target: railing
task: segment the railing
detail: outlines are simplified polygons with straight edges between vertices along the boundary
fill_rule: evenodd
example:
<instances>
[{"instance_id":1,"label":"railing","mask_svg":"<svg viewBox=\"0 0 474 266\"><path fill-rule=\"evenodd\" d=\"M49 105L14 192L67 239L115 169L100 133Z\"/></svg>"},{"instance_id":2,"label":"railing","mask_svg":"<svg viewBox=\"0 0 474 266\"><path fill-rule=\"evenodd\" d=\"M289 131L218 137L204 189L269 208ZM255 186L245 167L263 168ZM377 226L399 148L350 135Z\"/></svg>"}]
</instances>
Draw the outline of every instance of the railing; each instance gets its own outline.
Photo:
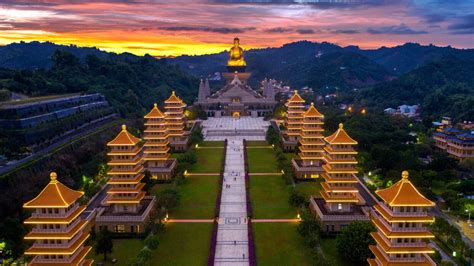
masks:
<instances>
[{"instance_id":1,"label":"railing","mask_svg":"<svg viewBox=\"0 0 474 266\"><path fill-rule=\"evenodd\" d=\"M403 243L391 242L391 246L394 247L425 247L428 245L425 242L421 241L422 242L408 243Z\"/></svg>"},{"instance_id":2,"label":"railing","mask_svg":"<svg viewBox=\"0 0 474 266\"><path fill-rule=\"evenodd\" d=\"M79 208L79 205L76 204L75 206L66 212L60 213L38 213L36 212L32 213L31 217L34 218L64 218L68 217L68 216Z\"/></svg>"},{"instance_id":3,"label":"railing","mask_svg":"<svg viewBox=\"0 0 474 266\"><path fill-rule=\"evenodd\" d=\"M56 229L46 229L34 227L31 232L38 233L63 233L68 232L78 224L81 220L82 219L76 219L72 224L67 227Z\"/></svg>"},{"instance_id":4,"label":"railing","mask_svg":"<svg viewBox=\"0 0 474 266\"><path fill-rule=\"evenodd\" d=\"M404 212L394 211L389 208L384 204L380 204L381 207L386 210L386 211L394 216L404 216L402 217L411 216L426 216L429 214L425 211L413 212Z\"/></svg>"},{"instance_id":5,"label":"railing","mask_svg":"<svg viewBox=\"0 0 474 266\"><path fill-rule=\"evenodd\" d=\"M97 221L107 222L112 221L117 222L115 221L124 222L139 222L144 221L146 216L148 216L149 213L152 209L155 203L156 199L154 196L145 196L144 199L151 199L151 201L142 215L138 216L132 214L130 215L97 215L96 220Z\"/></svg>"},{"instance_id":6,"label":"railing","mask_svg":"<svg viewBox=\"0 0 474 266\"><path fill-rule=\"evenodd\" d=\"M313 206L314 209L317 213L321 221L343 221L364 220L369 220L369 217L365 215L346 215L328 214L324 214L319 207L319 206L316 202L312 196L310 199L310 206Z\"/></svg>"},{"instance_id":7,"label":"railing","mask_svg":"<svg viewBox=\"0 0 474 266\"><path fill-rule=\"evenodd\" d=\"M60 247L65 248L69 248L76 243L77 240L81 237L82 237L82 234L78 233L80 234L77 234L70 240L66 243L61 243L57 244L57 243L52 244L49 243L47 244L39 242L35 242L32 246L32 247L39 248L58 248Z\"/></svg>"}]
</instances>

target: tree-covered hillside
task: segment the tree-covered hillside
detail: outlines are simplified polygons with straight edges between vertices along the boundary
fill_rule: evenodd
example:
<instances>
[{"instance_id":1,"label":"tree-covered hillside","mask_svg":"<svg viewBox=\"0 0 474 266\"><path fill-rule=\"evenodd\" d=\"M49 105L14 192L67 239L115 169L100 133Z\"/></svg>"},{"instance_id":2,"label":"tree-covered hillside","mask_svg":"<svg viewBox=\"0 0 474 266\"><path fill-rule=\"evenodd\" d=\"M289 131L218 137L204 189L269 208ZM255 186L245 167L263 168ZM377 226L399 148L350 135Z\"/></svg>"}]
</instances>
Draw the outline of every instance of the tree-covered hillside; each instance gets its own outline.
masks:
<instances>
[{"instance_id":1,"label":"tree-covered hillside","mask_svg":"<svg viewBox=\"0 0 474 266\"><path fill-rule=\"evenodd\" d=\"M422 109L422 113L425 117L437 119L441 116L450 116L458 120L474 120L474 74L472 70L474 69L474 60L469 60L452 57L446 57L418 69L412 71L395 80L379 84L371 88L362 91L356 97L366 105L381 108L394 107L404 104L421 104Z\"/></svg>"},{"instance_id":2,"label":"tree-covered hillside","mask_svg":"<svg viewBox=\"0 0 474 266\"><path fill-rule=\"evenodd\" d=\"M0 87L7 90L33 96L82 92L98 92L104 94L110 103L117 108L122 116L140 116L156 102L160 103L174 90L184 100L189 103L193 102L197 92L199 81L188 74L180 70L178 66L169 65L163 60L158 60L152 57L125 57L103 58L93 54L87 55L83 63L75 56L65 50L56 50L52 57L53 65L51 69L25 70L0 69Z\"/></svg>"}]
</instances>

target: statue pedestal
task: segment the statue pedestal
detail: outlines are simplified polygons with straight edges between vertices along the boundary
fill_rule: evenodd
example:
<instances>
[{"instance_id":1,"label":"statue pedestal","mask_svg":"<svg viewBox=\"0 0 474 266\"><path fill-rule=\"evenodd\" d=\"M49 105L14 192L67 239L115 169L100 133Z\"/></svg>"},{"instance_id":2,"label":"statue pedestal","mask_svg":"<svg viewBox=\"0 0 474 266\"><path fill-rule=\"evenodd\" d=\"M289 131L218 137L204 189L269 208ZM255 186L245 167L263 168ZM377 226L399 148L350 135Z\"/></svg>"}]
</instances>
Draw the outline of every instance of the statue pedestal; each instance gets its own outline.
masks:
<instances>
[{"instance_id":1,"label":"statue pedestal","mask_svg":"<svg viewBox=\"0 0 474 266\"><path fill-rule=\"evenodd\" d=\"M222 75L228 83L232 82L233 81L235 76L237 75L238 79L244 84L246 84L248 79L250 78L251 74L250 72L239 72L235 73L225 72L226 73L222 73Z\"/></svg>"},{"instance_id":2,"label":"statue pedestal","mask_svg":"<svg viewBox=\"0 0 474 266\"><path fill-rule=\"evenodd\" d=\"M246 68L246 66L227 66L227 69L229 73L234 73L236 72L241 73L245 72Z\"/></svg>"}]
</instances>

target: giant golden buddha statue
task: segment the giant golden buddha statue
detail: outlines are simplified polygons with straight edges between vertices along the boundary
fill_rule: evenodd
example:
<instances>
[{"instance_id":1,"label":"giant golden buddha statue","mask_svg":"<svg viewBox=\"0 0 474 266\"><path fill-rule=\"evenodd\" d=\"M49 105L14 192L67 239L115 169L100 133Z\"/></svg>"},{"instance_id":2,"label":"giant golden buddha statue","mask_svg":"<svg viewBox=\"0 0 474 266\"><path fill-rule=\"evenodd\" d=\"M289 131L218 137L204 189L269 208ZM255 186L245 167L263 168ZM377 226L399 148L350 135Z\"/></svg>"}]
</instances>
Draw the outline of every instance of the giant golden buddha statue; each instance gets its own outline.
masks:
<instances>
[{"instance_id":1,"label":"giant golden buddha statue","mask_svg":"<svg viewBox=\"0 0 474 266\"><path fill-rule=\"evenodd\" d=\"M244 59L244 51L239 45L239 38L235 37L237 38L234 38L234 45L230 50L229 55L230 53L230 57L227 65L230 67L241 67L246 66L246 63Z\"/></svg>"}]
</instances>

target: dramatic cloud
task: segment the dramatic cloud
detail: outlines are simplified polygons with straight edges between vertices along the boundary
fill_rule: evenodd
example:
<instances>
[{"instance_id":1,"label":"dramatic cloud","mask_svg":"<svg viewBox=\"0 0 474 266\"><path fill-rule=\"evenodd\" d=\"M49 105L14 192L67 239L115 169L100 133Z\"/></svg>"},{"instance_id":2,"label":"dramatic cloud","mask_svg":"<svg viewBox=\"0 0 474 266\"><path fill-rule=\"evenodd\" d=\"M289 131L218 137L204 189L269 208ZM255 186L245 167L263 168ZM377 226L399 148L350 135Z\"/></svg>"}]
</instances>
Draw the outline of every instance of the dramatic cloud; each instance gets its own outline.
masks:
<instances>
[{"instance_id":1,"label":"dramatic cloud","mask_svg":"<svg viewBox=\"0 0 474 266\"><path fill-rule=\"evenodd\" d=\"M239 28L230 28L222 27L218 28L206 27L202 27L182 26L179 26L175 27L169 27L157 28L159 29L167 31L199 31L206 32L221 33L225 34L234 33L243 33L248 31L252 31L256 29L255 27Z\"/></svg>"},{"instance_id":2,"label":"dramatic cloud","mask_svg":"<svg viewBox=\"0 0 474 266\"><path fill-rule=\"evenodd\" d=\"M300 34L313 34L316 32L312 29L297 29L296 32Z\"/></svg>"},{"instance_id":3,"label":"dramatic cloud","mask_svg":"<svg viewBox=\"0 0 474 266\"><path fill-rule=\"evenodd\" d=\"M429 32L422 30L414 30L410 28L407 25L403 24L399 24L401 25L390 26L386 26L374 28L369 28L368 27L367 32L371 34L387 34L406 35L428 34L427 33Z\"/></svg>"},{"instance_id":4,"label":"dramatic cloud","mask_svg":"<svg viewBox=\"0 0 474 266\"><path fill-rule=\"evenodd\" d=\"M269 33L282 33L289 32L293 31L293 29L279 27L275 28L265 29L264 32Z\"/></svg>"},{"instance_id":5,"label":"dramatic cloud","mask_svg":"<svg viewBox=\"0 0 474 266\"><path fill-rule=\"evenodd\" d=\"M326 41L342 45L357 45L364 48L374 48L382 46L393 46L409 42L418 42L424 44L449 45L466 48L473 46L472 36L473 32L474 1L410 0L363 0L359 1L307 0L263 0L259 1L243 0L238 1L214 0L93 0L89 1L77 0L5 0L0 2L0 45L21 41L50 41L61 44L75 44L81 46L95 46L106 51L121 52L129 52L140 55L148 53L157 56L174 56L184 54L202 54L220 52L231 47L233 37L238 36L244 49L278 46L303 39L311 41Z\"/></svg>"},{"instance_id":6,"label":"dramatic cloud","mask_svg":"<svg viewBox=\"0 0 474 266\"><path fill-rule=\"evenodd\" d=\"M456 22L448 26L448 29L452 31L455 34L474 34L474 14L470 15L468 15L460 17Z\"/></svg>"}]
</instances>

